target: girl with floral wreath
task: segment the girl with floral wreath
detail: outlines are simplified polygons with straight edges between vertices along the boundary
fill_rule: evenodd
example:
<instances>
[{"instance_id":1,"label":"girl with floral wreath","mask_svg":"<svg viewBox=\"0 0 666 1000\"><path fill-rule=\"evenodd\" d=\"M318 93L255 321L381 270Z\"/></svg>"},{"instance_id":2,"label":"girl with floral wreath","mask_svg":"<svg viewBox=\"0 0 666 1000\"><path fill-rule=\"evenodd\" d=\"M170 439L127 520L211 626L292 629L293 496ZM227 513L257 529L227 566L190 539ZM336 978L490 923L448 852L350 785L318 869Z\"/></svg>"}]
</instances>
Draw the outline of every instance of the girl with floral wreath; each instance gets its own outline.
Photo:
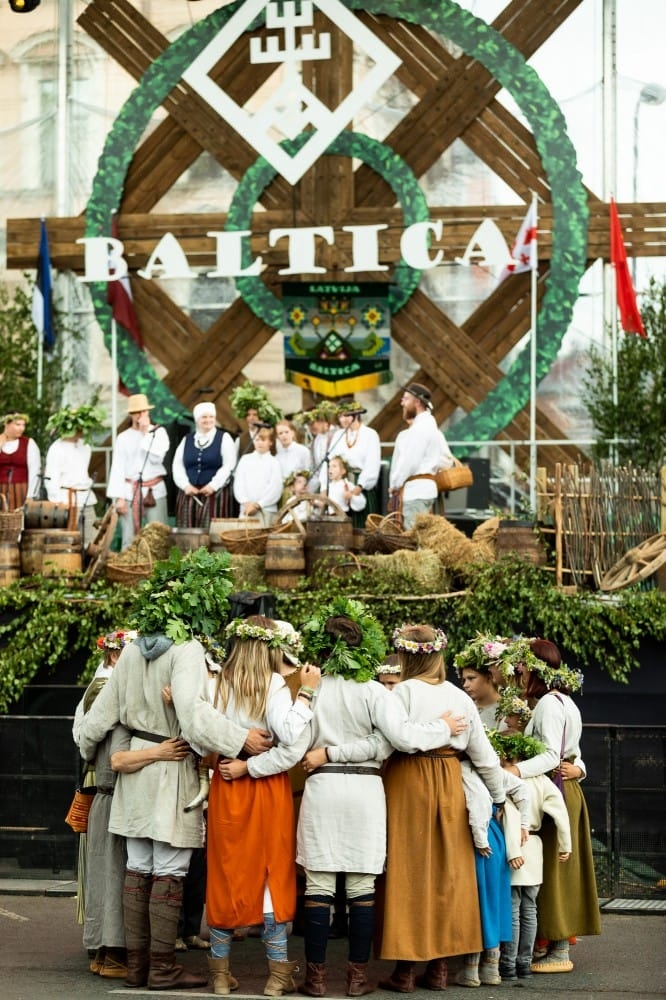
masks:
<instances>
[{"instance_id":1,"label":"girl with floral wreath","mask_svg":"<svg viewBox=\"0 0 666 1000\"><path fill-rule=\"evenodd\" d=\"M572 843L571 858L563 865L558 860L557 831L552 823L544 823L541 832L544 858L543 883L538 896L538 937L549 941L548 952L532 962L531 971L535 973L565 973L574 969L569 954L569 940L571 936L598 935L601 930L588 812L580 782L587 774L580 753L582 726L581 713L570 696L582 687L582 675L565 667L558 647L547 639L535 638L527 641L528 650L519 672L525 696L534 712L525 729L525 734L540 739L546 750L528 760L505 766L520 778L548 773L560 788L566 805L570 823Z\"/></svg>"},{"instance_id":2,"label":"girl with floral wreath","mask_svg":"<svg viewBox=\"0 0 666 1000\"><path fill-rule=\"evenodd\" d=\"M209 795L208 814L206 911L211 940L210 969L214 995L228 995L234 986L229 967L234 929L261 925L269 972L263 995L278 996L295 989L296 963L287 959L287 923L294 918L296 891L296 870L294 858L294 819L292 791L287 768L299 758L289 751L311 718L310 704L320 681L319 669L307 663L300 669L300 683L295 700L281 673L283 654L287 640L275 621L263 616L253 616L234 620L226 627L225 637L234 643L219 674L214 706L228 719L243 727L267 729L286 751L289 764L266 769L262 780L253 780L249 760L219 759L215 767Z\"/></svg>"},{"instance_id":3,"label":"girl with floral wreath","mask_svg":"<svg viewBox=\"0 0 666 1000\"><path fill-rule=\"evenodd\" d=\"M306 976L298 991L306 996L321 997L326 994L326 954L338 871L344 873L349 910L348 929L347 996L361 996L373 991L366 974L374 931L376 877L383 871L386 858L386 806L381 774L382 763L396 748L407 754L443 745L467 723L447 712L432 713L426 724L411 724L401 702L374 680L377 665L385 661L386 645L381 626L361 602L340 597L316 611L301 629L306 652L321 663L323 674L312 721L311 748L304 756L303 765L307 776L297 830L297 862L305 868L306 882L304 921Z\"/></svg>"},{"instance_id":4,"label":"girl with floral wreath","mask_svg":"<svg viewBox=\"0 0 666 1000\"><path fill-rule=\"evenodd\" d=\"M388 831L385 898L378 957L397 961L393 973L379 985L394 992L413 992L416 985L437 991L447 988L447 956L481 952L483 945L475 869L474 848L462 782L461 757L464 752L484 780L494 804L501 807L505 799L501 768L476 709L468 695L447 681L443 651L448 643L445 633L428 625L405 625L393 633L393 644L402 665L402 679L390 699L403 705L410 722L426 722L449 710L465 717L468 726L428 753L395 753L386 764L384 778L388 815ZM425 973L416 980L416 962L426 961ZM411 848L414 831L418 831L418 849Z\"/></svg>"}]
</instances>

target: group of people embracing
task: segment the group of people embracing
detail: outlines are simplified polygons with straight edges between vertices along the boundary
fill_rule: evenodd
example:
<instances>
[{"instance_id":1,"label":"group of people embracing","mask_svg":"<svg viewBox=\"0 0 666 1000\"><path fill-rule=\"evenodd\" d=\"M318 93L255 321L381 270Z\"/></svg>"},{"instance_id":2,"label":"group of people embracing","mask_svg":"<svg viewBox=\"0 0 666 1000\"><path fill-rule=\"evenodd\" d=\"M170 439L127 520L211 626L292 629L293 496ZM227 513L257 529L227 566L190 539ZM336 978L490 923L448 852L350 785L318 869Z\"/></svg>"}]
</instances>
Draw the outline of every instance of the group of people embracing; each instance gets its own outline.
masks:
<instances>
[{"instance_id":1,"label":"group of people embracing","mask_svg":"<svg viewBox=\"0 0 666 1000\"><path fill-rule=\"evenodd\" d=\"M204 842L200 782L212 774L208 793L206 919L210 932L209 977L214 995L227 995L239 985L233 975L232 944L235 928L260 925L268 966L264 995L327 996L327 948L337 873L344 873L349 913L346 994L354 998L374 991L367 968L372 952L396 966L378 985L393 992L446 988L448 958L475 955L480 974L463 983L498 982L499 944L513 941L508 859L493 858L507 872L505 897L501 879L489 875L482 893L479 858L490 854L475 847L472 828L488 802L486 829L500 817L510 797L520 806L519 841L537 834L526 806L525 776L562 770L561 760L572 760L581 771L578 716L565 686L572 672L547 666L538 649L498 642L486 657L488 664L505 659L537 705L529 725L545 745L540 755L504 768L472 699L446 677L444 632L429 625L402 625L393 631L391 674L399 667L399 683L391 688L376 681L389 652L382 627L362 603L342 596L311 611L299 629L260 615L220 624L216 636L203 635L197 608L190 619L157 627L153 607L143 620L152 622L151 632L142 627L142 603L151 602L149 585L137 595L132 620L140 635L123 649L112 672L80 722L79 743L83 758L92 760L109 733L122 729L130 752L157 756L150 764L120 765L108 819L109 834L125 839L127 861L117 891L124 918L127 986L153 989L196 988L208 982L174 960L178 919L190 856ZM576 780L565 780L563 798L573 834L571 861L577 888L571 900L547 867L550 888L559 893L558 923L542 927L551 942L554 968L570 935L598 933L598 912L593 873L585 872L584 805ZM304 975L297 985L297 964L288 957L288 929L295 915L298 865L304 874ZM187 752L159 759L154 747L186 740ZM491 942L486 931L490 913L498 913L504 936ZM303 791L297 818L292 790L299 780ZM554 716L562 717L565 731L561 747ZM475 791L463 774L465 767L472 771ZM550 854L544 831L544 864ZM182 573L193 572L186 555Z\"/></svg>"}]
</instances>

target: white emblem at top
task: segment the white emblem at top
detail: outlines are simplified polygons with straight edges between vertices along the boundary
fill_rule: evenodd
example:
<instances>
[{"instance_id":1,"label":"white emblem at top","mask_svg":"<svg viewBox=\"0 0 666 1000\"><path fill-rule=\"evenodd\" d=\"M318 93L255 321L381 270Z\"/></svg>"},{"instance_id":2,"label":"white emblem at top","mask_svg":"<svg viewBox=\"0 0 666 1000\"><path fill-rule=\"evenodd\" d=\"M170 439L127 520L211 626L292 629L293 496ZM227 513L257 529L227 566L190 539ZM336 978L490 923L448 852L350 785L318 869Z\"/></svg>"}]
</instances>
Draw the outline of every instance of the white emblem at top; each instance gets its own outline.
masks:
<instances>
[{"instance_id":1,"label":"white emblem at top","mask_svg":"<svg viewBox=\"0 0 666 1000\"><path fill-rule=\"evenodd\" d=\"M402 61L338 0L246 0L183 74L183 79L204 99L291 184L295 184L396 70ZM368 71L336 108L330 110L303 82L301 67L307 62L331 60L331 39L328 31L317 34L314 24L315 9L321 11L331 23L348 36L369 65ZM265 9L266 39L248 36L248 60L251 65L275 65L276 73L241 106L212 79L210 72ZM301 149L292 156L280 145L282 140L294 138L307 129L312 130Z\"/></svg>"}]
</instances>

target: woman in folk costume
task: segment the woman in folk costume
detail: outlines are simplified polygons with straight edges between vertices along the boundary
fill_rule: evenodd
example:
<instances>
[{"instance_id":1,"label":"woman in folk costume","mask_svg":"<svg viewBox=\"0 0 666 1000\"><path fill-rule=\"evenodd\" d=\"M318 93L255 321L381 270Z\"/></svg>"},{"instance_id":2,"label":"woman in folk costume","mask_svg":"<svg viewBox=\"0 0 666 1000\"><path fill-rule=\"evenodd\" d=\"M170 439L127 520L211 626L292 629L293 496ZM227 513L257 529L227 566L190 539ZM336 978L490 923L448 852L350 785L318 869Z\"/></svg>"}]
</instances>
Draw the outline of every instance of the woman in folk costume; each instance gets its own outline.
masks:
<instances>
[{"instance_id":1,"label":"woman in folk costume","mask_svg":"<svg viewBox=\"0 0 666 1000\"><path fill-rule=\"evenodd\" d=\"M294 918L296 899L296 868L294 858L294 821L292 788L287 771L282 769L254 781L245 762L223 759L215 768L208 803L207 872L206 914L211 936L210 968L215 995L228 995L233 986L229 966L233 929L261 924L269 972L263 995L279 996L296 988L292 977L297 965L287 959L287 923ZM319 670L307 664L300 669L300 685L292 707L292 694L281 674L285 638L275 622L260 615L231 621L224 633L234 643L219 675L214 704L223 715L240 726L264 728L285 747L292 745L311 718L310 704L320 678Z\"/></svg>"},{"instance_id":2,"label":"woman in folk costume","mask_svg":"<svg viewBox=\"0 0 666 1000\"><path fill-rule=\"evenodd\" d=\"M308 774L299 816L297 836L297 861L306 871L304 925L306 976L298 991L307 996L320 997L326 994L326 959L331 909L336 891L336 874L345 873L346 894L349 906L347 981L347 996L361 996L374 991L366 977L375 921L375 879L383 870L386 858L386 809L381 774L382 763L396 747L407 753L442 745L466 722L449 714L433 715L426 725L411 725L401 702L374 680L376 667L384 660L386 645L381 626L360 602L338 597L303 624L301 631L307 655L322 662L323 677L316 696L311 736L312 749L305 754L303 766Z\"/></svg>"},{"instance_id":3,"label":"woman in folk costume","mask_svg":"<svg viewBox=\"0 0 666 1000\"><path fill-rule=\"evenodd\" d=\"M380 983L380 987L397 992L412 992L417 985L436 990L447 987L447 957L482 951L483 944L476 882L474 848L466 806L461 769L461 756L466 754L484 781L496 805L504 804L505 796L501 768L472 700L447 680L443 652L447 642L444 632L425 625L408 625L394 631L393 643L402 665L402 679L390 697L403 705L410 721L429 721L447 709L463 715L469 725L430 753L394 754L387 763L384 776L388 815L388 834L385 900L379 957L398 960L390 977ZM425 975L415 979L416 962L427 961ZM412 841L417 830L418 842Z\"/></svg>"},{"instance_id":4,"label":"woman in folk costume","mask_svg":"<svg viewBox=\"0 0 666 1000\"><path fill-rule=\"evenodd\" d=\"M39 490L41 458L38 446L34 440L24 435L28 418L27 414L14 411L4 415L0 420L0 490L7 502L7 509L11 511L22 507L26 499L37 497Z\"/></svg>"},{"instance_id":5,"label":"woman in folk costume","mask_svg":"<svg viewBox=\"0 0 666 1000\"><path fill-rule=\"evenodd\" d=\"M381 510L377 487L381 466L381 444L379 436L375 430L361 422L361 418L367 411L362 405L352 400L345 400L339 402L339 413L338 420L343 432L342 437L336 440L331 450L331 456L338 455L343 458L348 468L354 475L354 492L358 494L363 493L366 500L366 507L361 511L354 511L352 517L354 528L364 529L367 515ZM325 467L322 471L322 482L325 482Z\"/></svg>"},{"instance_id":6,"label":"woman in folk costume","mask_svg":"<svg viewBox=\"0 0 666 1000\"><path fill-rule=\"evenodd\" d=\"M556 826L545 822L541 831L543 845L543 882L537 898L538 920L538 937L549 942L548 951L532 964L531 971L538 973L565 973L574 969L569 954L569 938L573 936L598 935L601 930L589 817L580 782L587 775L580 749L582 730L582 715L570 696L582 687L582 675L564 667L558 646L548 640L537 638L528 641L520 675L525 697L534 711L524 733L544 742L546 748L544 752L517 764L506 765L508 770L520 777L528 778L540 774L549 774L560 787L569 815L572 844L571 857L564 865L559 862Z\"/></svg>"},{"instance_id":7,"label":"woman in folk costume","mask_svg":"<svg viewBox=\"0 0 666 1000\"><path fill-rule=\"evenodd\" d=\"M178 527L209 529L211 518L232 517L232 501L230 482L237 459L235 444L230 434L216 427L216 411L214 403L206 401L194 405L193 412L196 430L183 438L176 448L172 465L172 476L178 491L176 502L176 523Z\"/></svg>"}]
</instances>

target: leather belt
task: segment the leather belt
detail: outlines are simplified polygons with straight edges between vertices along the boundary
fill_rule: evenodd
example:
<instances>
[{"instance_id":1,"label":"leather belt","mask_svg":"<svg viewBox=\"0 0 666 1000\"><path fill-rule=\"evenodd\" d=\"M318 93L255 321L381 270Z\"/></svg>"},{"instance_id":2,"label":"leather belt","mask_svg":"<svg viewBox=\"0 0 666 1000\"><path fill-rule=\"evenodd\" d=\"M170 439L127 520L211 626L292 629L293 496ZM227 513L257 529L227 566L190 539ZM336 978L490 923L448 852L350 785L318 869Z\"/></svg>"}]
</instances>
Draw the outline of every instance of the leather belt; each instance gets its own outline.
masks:
<instances>
[{"instance_id":1,"label":"leather belt","mask_svg":"<svg viewBox=\"0 0 666 1000\"><path fill-rule=\"evenodd\" d=\"M165 736L158 734L151 733L143 731L138 731L132 731L131 735L140 739L156 743L161 743L171 738L169 735Z\"/></svg>"},{"instance_id":2,"label":"leather belt","mask_svg":"<svg viewBox=\"0 0 666 1000\"><path fill-rule=\"evenodd\" d=\"M312 772L312 774L330 774L334 773L357 774L380 776L380 770L376 768L359 765L347 764L349 765L342 764L340 765L326 765L319 768Z\"/></svg>"}]
</instances>

